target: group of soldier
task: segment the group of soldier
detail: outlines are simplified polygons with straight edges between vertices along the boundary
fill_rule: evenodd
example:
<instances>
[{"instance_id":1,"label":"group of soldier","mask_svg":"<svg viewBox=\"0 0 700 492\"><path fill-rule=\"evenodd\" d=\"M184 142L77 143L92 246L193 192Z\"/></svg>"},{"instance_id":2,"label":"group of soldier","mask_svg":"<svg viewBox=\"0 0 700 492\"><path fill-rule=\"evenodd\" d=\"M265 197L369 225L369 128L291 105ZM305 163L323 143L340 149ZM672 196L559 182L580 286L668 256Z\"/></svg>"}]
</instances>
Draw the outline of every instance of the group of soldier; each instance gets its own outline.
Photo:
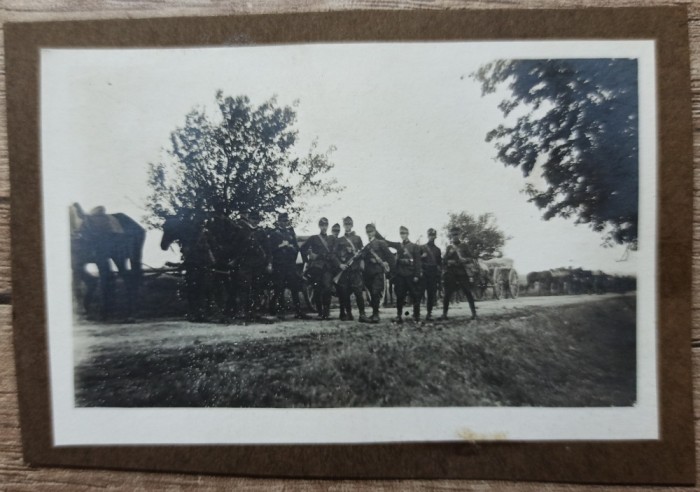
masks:
<instances>
[{"instance_id":1,"label":"group of soldier","mask_svg":"<svg viewBox=\"0 0 700 492\"><path fill-rule=\"evenodd\" d=\"M473 319L477 316L471 289L468 265L472 260L469 248L460 239L460 229L450 229L450 243L444 254L435 242L438 233L433 229L428 230L428 243L421 246L410 241L408 228L402 226L399 231L401 239L395 242L385 239L372 223L366 226L367 243L354 231L352 217L342 219L344 234L336 223L328 234L329 222L325 217L319 220L319 233L310 237L300 245L287 213L279 213L273 228L261 227L261 215L258 211L242 212L236 220L223 215L210 218L202 222L174 217L164 220L161 247L166 250L175 240L180 244L183 261L178 267L184 271L190 319L205 320L212 301L230 315L241 311L246 319L258 318L264 309L266 293L272 294L268 305L269 313L283 319L286 289L290 290L296 318L309 319L301 305L300 296L304 291L304 280L311 286L318 319L329 320L333 293L339 298L340 320L355 320L351 303L354 295L359 321L377 323L380 315L379 309L388 277L393 284L396 296L396 323L402 323L407 299L413 305L413 320L419 320L422 300L427 292L427 312L424 320L432 320L439 287L443 287L442 319L447 318L450 301L455 292L461 290L468 300ZM365 307L365 290L369 293L371 313ZM300 255L304 264L301 272L297 261Z\"/></svg>"},{"instance_id":2,"label":"group of soldier","mask_svg":"<svg viewBox=\"0 0 700 492\"><path fill-rule=\"evenodd\" d=\"M347 321L355 319L351 302L353 293L359 314L357 321L375 323L380 321L379 307L385 288L385 278L389 277L393 282L396 295L396 323L403 323L404 310L408 298L413 306L412 320L420 321L421 301L427 292L425 321L432 321L439 285L443 283L444 293L441 319L447 319L450 301L456 291L463 290L471 310L473 320L477 316L467 267L472 258L469 249L460 239L460 229L450 229L450 244L443 255L441 249L434 243L437 236L435 229L428 229L428 244L418 245L409 240L409 230L403 226L399 229L400 241L389 241L378 232L374 224L366 224L367 244L353 229L354 225L352 217L343 218L344 235L340 234L340 224L335 224L328 235L329 220L324 217L318 221L319 233L312 236L300 247L287 214L282 212L269 235L269 244L272 260L269 267L273 280L276 299L281 299L285 289L290 288L297 317L306 317L301 311L299 293L302 287L296 268L296 258L300 254L304 263L304 275L313 287L315 306L320 320L330 319L331 300L334 286L338 297L340 308L340 320ZM369 292L371 315L366 312L364 289Z\"/></svg>"}]
</instances>

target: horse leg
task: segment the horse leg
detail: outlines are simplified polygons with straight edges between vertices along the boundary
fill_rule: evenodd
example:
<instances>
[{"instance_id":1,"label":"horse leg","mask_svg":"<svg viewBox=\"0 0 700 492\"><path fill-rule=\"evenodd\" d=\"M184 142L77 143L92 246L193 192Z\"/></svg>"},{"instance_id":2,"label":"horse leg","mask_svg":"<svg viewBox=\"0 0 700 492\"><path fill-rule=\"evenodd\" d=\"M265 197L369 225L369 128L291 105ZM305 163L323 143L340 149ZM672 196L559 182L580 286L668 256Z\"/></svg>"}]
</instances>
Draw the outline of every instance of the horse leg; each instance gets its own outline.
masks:
<instances>
[{"instance_id":1,"label":"horse leg","mask_svg":"<svg viewBox=\"0 0 700 492\"><path fill-rule=\"evenodd\" d=\"M106 320L111 312L114 293L114 281L110 265L109 258L98 260L97 265L100 281L101 297L100 316L102 320Z\"/></svg>"},{"instance_id":2,"label":"horse leg","mask_svg":"<svg viewBox=\"0 0 700 492\"><path fill-rule=\"evenodd\" d=\"M130 271L127 267L127 261L126 257L117 257L119 258L113 259L116 265L124 286L126 301L126 317L127 321L133 321L133 315L135 311L135 305L137 296L136 289L136 283L137 279L133 271Z\"/></svg>"},{"instance_id":3,"label":"horse leg","mask_svg":"<svg viewBox=\"0 0 700 492\"><path fill-rule=\"evenodd\" d=\"M85 287L85 292L83 298L82 306L86 315L90 315L90 309L94 301L94 298L98 288L99 279L95 278L83 269L79 276L78 281L83 283ZM77 290L80 290L79 286Z\"/></svg>"},{"instance_id":4,"label":"horse leg","mask_svg":"<svg viewBox=\"0 0 700 492\"><path fill-rule=\"evenodd\" d=\"M141 249L137 248L135 253L133 253L129 259L129 269L130 285L128 291L128 295L131 297L130 302L130 307L135 315L138 311L139 305L141 284L143 280L143 269L141 255Z\"/></svg>"}]
</instances>

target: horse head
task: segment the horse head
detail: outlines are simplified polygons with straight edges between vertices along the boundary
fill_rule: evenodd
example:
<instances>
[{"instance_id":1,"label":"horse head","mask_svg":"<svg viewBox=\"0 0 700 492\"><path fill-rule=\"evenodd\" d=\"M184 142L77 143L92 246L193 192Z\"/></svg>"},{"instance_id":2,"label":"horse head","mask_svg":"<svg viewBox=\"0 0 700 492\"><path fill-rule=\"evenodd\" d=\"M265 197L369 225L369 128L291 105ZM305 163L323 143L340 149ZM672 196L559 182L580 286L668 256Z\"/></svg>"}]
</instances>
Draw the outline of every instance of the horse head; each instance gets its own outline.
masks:
<instances>
[{"instance_id":1,"label":"horse head","mask_svg":"<svg viewBox=\"0 0 700 492\"><path fill-rule=\"evenodd\" d=\"M186 240L185 222L182 218L175 216L170 216L165 219L162 226L163 234L160 246L163 251L167 250L173 242Z\"/></svg>"},{"instance_id":2,"label":"horse head","mask_svg":"<svg viewBox=\"0 0 700 492\"><path fill-rule=\"evenodd\" d=\"M75 234L80 230L83 225L85 218L85 213L79 203L75 202L69 208L70 230L71 234Z\"/></svg>"}]
</instances>

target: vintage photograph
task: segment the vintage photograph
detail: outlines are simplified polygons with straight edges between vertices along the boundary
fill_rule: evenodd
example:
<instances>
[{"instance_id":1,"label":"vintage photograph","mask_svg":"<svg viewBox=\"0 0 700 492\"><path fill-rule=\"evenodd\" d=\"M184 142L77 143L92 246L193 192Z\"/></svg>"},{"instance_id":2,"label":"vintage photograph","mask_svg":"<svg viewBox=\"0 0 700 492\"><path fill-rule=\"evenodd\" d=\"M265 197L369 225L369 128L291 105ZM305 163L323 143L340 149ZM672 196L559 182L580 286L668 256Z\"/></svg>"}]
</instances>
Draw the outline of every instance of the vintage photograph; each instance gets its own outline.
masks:
<instances>
[{"instance_id":1,"label":"vintage photograph","mask_svg":"<svg viewBox=\"0 0 700 492\"><path fill-rule=\"evenodd\" d=\"M254 409L326 409L330 428L334 409L464 410L465 426L433 433L441 441L477 431L516 438L648 438L656 435L655 286L655 109L653 41L442 42L318 44L157 49L43 49L41 117L45 236L52 239L46 253L51 361L55 423L61 408L88 416L93 409L247 409L246 419L266 414ZM384 434L376 440L430 440L434 435L422 430ZM440 420L438 414L416 413L414 422ZM585 418L597 419L589 435Z\"/></svg>"}]
</instances>

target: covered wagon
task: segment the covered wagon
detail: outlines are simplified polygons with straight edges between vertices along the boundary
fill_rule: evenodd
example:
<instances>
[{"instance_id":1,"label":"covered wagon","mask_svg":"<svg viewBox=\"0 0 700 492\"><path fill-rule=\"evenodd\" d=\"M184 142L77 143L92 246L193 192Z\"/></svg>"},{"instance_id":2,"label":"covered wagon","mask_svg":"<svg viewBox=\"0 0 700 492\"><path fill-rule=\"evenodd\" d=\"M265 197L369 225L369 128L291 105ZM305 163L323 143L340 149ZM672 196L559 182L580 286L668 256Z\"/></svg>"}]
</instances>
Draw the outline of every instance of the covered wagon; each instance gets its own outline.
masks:
<instances>
[{"instance_id":1,"label":"covered wagon","mask_svg":"<svg viewBox=\"0 0 700 492\"><path fill-rule=\"evenodd\" d=\"M476 299L480 300L485 299L490 290L491 297L495 299L508 298L517 298L519 293L519 278L512 259L506 258L495 258L487 260L478 260L474 263L470 276L472 280L473 290Z\"/></svg>"}]
</instances>

